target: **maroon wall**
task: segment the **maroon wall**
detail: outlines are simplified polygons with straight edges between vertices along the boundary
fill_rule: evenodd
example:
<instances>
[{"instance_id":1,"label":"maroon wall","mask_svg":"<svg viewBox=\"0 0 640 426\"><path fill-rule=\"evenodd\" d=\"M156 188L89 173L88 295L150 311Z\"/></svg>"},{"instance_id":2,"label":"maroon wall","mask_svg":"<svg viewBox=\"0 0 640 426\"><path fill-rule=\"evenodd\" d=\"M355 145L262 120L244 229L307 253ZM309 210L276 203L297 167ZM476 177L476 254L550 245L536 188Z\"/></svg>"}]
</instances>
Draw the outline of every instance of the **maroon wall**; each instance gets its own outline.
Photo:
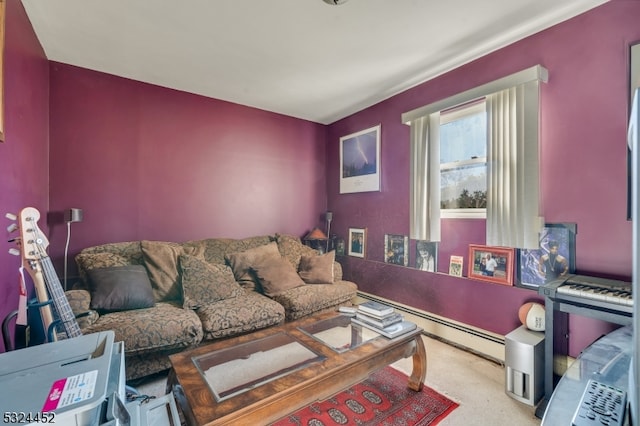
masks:
<instances>
[{"instance_id":1,"label":"maroon wall","mask_svg":"<svg viewBox=\"0 0 640 426\"><path fill-rule=\"evenodd\" d=\"M51 211L58 212L71 207L84 209L84 222L73 224L69 256L70 275L74 273L73 257L81 248L108 242L148 239L178 241L216 237L236 238L280 232L302 235L318 223L326 205L325 161L326 155L326 127L306 121L57 63L51 63ZM66 237L66 227L58 215L57 223L52 223L50 254L60 269Z\"/></svg>"},{"instance_id":2,"label":"maroon wall","mask_svg":"<svg viewBox=\"0 0 640 426\"><path fill-rule=\"evenodd\" d=\"M3 231L11 222L3 217L8 212L16 214L23 208L29 206L35 207L46 213L48 206L48 100L49 93L48 63L24 10L21 2L17 0L8 0L6 4L5 49L4 63L5 117L5 142L0 144L0 209ZM17 246L6 241L19 234L3 232L3 241L0 253L0 321L10 312L18 307L18 269L20 265L20 258L9 255L6 251ZM47 232L46 221L44 217L39 224L43 231ZM4 351L4 345L0 341L0 352Z\"/></svg>"},{"instance_id":3,"label":"maroon wall","mask_svg":"<svg viewBox=\"0 0 640 426\"><path fill-rule=\"evenodd\" d=\"M626 132L628 96L628 50L631 43L640 40L640 27L636 24L640 13L640 1L615 0L598 8L486 56L331 125L329 129L328 178L328 208L334 212L334 231L345 238L348 227L367 227L369 232L367 260L343 257L346 273L359 284L362 290L501 334L507 333L519 325L517 311L521 304L537 297L534 291L419 271L382 263L384 233L409 235L409 127L400 123L402 113L537 64L545 66L549 71L549 83L542 86L541 173L542 212L547 222L572 222L577 224L576 263L578 273L631 279L631 223L626 220ZM382 191L377 193L339 194L339 137L379 124L382 126L381 145ZM446 272L450 254L468 256L468 243L485 243L484 220L444 220L438 270ZM611 326L580 317L571 317L571 347L573 355Z\"/></svg>"}]
</instances>

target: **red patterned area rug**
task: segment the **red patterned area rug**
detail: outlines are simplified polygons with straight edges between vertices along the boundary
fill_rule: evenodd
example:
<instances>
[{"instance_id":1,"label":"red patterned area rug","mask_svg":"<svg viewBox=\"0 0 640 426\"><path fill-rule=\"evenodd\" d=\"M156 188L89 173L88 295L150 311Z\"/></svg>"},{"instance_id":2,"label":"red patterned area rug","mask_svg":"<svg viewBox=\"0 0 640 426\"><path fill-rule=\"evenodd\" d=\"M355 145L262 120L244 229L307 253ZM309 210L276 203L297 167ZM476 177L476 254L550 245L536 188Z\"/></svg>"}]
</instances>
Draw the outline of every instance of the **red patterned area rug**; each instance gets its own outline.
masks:
<instances>
[{"instance_id":1,"label":"red patterned area rug","mask_svg":"<svg viewBox=\"0 0 640 426\"><path fill-rule=\"evenodd\" d=\"M382 370L373 374L366 380L344 391L325 401L314 403L274 423L275 426L301 425L313 426L332 425L395 425L417 426L436 425L459 405L425 385L421 392L412 391L407 387L408 377L392 367L387 367Z\"/></svg>"}]
</instances>

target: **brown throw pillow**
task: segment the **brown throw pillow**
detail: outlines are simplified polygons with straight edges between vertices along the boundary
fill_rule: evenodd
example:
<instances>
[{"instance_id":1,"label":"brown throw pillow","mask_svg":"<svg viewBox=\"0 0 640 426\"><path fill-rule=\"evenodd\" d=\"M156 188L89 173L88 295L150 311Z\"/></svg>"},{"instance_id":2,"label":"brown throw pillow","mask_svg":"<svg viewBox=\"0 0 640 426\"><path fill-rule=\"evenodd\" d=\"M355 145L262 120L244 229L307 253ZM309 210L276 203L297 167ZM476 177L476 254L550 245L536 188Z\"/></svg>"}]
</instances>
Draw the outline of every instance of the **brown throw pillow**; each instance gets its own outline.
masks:
<instances>
[{"instance_id":1,"label":"brown throw pillow","mask_svg":"<svg viewBox=\"0 0 640 426\"><path fill-rule=\"evenodd\" d=\"M176 243L145 240L141 242L141 247L145 264L153 287L153 292L157 301L172 301L179 300L181 295L178 265L178 256L183 252L181 246Z\"/></svg>"},{"instance_id":2,"label":"brown throw pillow","mask_svg":"<svg viewBox=\"0 0 640 426\"><path fill-rule=\"evenodd\" d=\"M91 300L90 307L100 312L110 312L145 308L152 307L155 303L151 284L144 266L140 265L127 265L114 267L93 269L89 271Z\"/></svg>"},{"instance_id":3,"label":"brown throw pillow","mask_svg":"<svg viewBox=\"0 0 640 426\"><path fill-rule=\"evenodd\" d=\"M325 254L313 256L302 256L300 262L299 271L299 275L305 283L312 284L330 284L334 282L334 270L333 266L335 259L335 251L331 251Z\"/></svg>"},{"instance_id":4,"label":"brown throw pillow","mask_svg":"<svg viewBox=\"0 0 640 426\"><path fill-rule=\"evenodd\" d=\"M243 287L252 289L255 284L254 279L250 271L252 266L268 263L271 260L277 260L281 258L278 248L277 243L273 242L268 244L257 247L241 252L233 253L225 255L226 259L233 271L235 278Z\"/></svg>"},{"instance_id":5,"label":"brown throw pillow","mask_svg":"<svg viewBox=\"0 0 640 426\"><path fill-rule=\"evenodd\" d=\"M271 260L262 264L252 266L251 270L255 275L259 282L265 295L272 296L293 288L305 285L305 284L296 272L292 265L284 258L280 257L279 259Z\"/></svg>"},{"instance_id":6,"label":"brown throw pillow","mask_svg":"<svg viewBox=\"0 0 640 426\"><path fill-rule=\"evenodd\" d=\"M182 273L183 305L184 308L196 309L205 304L243 295L244 291L236 281L231 270L227 265L219 264L211 264L201 258L182 254L179 258L179 262Z\"/></svg>"}]
</instances>

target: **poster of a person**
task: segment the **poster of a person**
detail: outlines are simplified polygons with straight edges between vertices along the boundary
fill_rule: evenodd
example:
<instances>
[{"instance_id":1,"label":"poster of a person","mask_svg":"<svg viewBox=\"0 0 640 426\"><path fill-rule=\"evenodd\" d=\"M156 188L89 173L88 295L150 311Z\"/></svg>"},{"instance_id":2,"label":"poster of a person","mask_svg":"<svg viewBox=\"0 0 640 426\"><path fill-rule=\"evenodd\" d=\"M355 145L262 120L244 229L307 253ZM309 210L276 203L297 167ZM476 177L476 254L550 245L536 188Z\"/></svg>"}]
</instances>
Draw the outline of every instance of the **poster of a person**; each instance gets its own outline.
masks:
<instances>
[{"instance_id":1,"label":"poster of a person","mask_svg":"<svg viewBox=\"0 0 640 426\"><path fill-rule=\"evenodd\" d=\"M433 242L420 240L416 242L416 268L423 271L436 272L437 264L437 242Z\"/></svg>"}]
</instances>

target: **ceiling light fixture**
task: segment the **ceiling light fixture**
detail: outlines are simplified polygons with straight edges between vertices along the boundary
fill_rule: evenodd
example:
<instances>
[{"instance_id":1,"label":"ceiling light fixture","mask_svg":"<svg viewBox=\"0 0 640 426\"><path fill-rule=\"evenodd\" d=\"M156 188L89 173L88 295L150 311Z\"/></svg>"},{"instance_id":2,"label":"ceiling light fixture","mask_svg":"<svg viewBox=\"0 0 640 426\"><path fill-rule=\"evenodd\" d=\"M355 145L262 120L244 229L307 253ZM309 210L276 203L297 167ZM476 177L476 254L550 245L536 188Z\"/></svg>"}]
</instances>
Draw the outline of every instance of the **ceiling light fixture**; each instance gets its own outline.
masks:
<instances>
[{"instance_id":1,"label":"ceiling light fixture","mask_svg":"<svg viewBox=\"0 0 640 426\"><path fill-rule=\"evenodd\" d=\"M349 0L322 0L326 3L332 5L340 5L347 2Z\"/></svg>"}]
</instances>

